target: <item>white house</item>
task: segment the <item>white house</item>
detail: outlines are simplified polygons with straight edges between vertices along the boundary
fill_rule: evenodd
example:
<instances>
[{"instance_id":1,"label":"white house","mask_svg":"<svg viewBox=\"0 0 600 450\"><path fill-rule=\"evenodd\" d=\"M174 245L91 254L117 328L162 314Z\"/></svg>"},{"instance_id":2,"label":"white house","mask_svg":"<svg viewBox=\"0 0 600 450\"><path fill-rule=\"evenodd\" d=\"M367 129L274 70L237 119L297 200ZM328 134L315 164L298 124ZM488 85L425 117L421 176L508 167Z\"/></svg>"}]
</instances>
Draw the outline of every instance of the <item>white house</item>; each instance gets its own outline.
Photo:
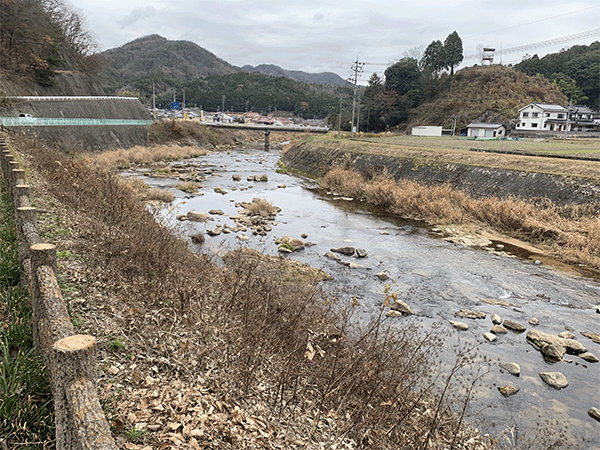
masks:
<instances>
[{"instance_id":1,"label":"white house","mask_svg":"<svg viewBox=\"0 0 600 450\"><path fill-rule=\"evenodd\" d=\"M516 125L516 131L564 131L567 123L567 109L555 104L531 103L519 110L519 120Z\"/></svg>"},{"instance_id":2,"label":"white house","mask_svg":"<svg viewBox=\"0 0 600 450\"><path fill-rule=\"evenodd\" d=\"M467 127L467 136L471 137L486 138L501 138L506 136L506 130L505 126L499 123L470 123Z\"/></svg>"}]
</instances>

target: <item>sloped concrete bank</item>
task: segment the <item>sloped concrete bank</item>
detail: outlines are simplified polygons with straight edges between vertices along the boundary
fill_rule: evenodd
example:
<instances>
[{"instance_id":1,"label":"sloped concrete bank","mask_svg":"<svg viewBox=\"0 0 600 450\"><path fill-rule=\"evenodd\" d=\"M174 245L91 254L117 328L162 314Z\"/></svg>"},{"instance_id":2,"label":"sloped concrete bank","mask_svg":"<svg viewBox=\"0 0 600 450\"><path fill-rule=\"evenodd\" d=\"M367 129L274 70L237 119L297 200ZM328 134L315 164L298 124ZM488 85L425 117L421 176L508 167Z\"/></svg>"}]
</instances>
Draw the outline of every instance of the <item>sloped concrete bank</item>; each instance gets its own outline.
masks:
<instances>
[{"instance_id":1,"label":"sloped concrete bank","mask_svg":"<svg viewBox=\"0 0 600 450\"><path fill-rule=\"evenodd\" d=\"M22 113L30 114L35 118L88 119L113 120L117 119L148 121L153 120L150 114L137 98L79 97L63 98L49 97L25 98L13 100L10 107L0 109L0 116L15 117ZM46 126L14 127L12 131L21 132L38 137L54 147L69 151L74 150L99 150L115 148L128 148L137 145L146 145L148 136L148 126L138 125L98 125L96 126Z\"/></svg>"},{"instance_id":2,"label":"sloped concrete bank","mask_svg":"<svg viewBox=\"0 0 600 450\"><path fill-rule=\"evenodd\" d=\"M475 198L494 197L503 199L510 197L529 200L546 198L559 206L571 204L586 204L592 202L600 202L600 185L581 178L560 176L556 175L456 164L431 164L397 156L371 154L332 148L321 148L305 141L298 141L288 148L283 155L282 162L292 170L314 178L320 177L333 167L341 165L356 170L365 175L374 175L380 173L385 169L396 180L407 179L429 186L449 183L455 189L463 191Z\"/></svg>"}]
</instances>

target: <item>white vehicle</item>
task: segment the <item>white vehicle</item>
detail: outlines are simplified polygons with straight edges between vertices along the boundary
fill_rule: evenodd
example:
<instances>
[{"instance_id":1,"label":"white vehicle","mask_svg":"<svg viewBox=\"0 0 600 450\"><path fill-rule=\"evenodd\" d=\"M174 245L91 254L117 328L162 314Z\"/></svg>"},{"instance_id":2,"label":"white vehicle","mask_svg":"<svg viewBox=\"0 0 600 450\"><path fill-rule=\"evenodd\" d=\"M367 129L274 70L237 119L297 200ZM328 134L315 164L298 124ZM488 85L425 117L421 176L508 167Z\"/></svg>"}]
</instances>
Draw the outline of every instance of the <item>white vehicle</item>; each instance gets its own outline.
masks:
<instances>
[{"instance_id":1,"label":"white vehicle","mask_svg":"<svg viewBox=\"0 0 600 450\"><path fill-rule=\"evenodd\" d=\"M19 117L23 118L27 118L31 119L34 118L33 115L25 113L21 113L20 112Z\"/></svg>"}]
</instances>

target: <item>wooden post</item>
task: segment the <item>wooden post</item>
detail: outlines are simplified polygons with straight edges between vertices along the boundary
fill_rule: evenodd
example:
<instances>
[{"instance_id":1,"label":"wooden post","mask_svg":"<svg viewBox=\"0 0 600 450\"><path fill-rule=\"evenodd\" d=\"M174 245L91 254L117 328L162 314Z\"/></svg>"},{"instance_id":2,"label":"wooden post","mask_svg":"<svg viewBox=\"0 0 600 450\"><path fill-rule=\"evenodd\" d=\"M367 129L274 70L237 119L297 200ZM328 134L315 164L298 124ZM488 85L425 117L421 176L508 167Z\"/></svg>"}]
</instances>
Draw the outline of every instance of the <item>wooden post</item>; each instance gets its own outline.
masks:
<instances>
[{"instance_id":1,"label":"wooden post","mask_svg":"<svg viewBox=\"0 0 600 450\"><path fill-rule=\"evenodd\" d=\"M269 139L270 134L270 130L266 130L266 128L264 132L265 140L265 150L269 150L270 146Z\"/></svg>"},{"instance_id":2,"label":"wooden post","mask_svg":"<svg viewBox=\"0 0 600 450\"><path fill-rule=\"evenodd\" d=\"M15 196L13 200L16 209L22 207L31 207L30 197L31 191L30 185L26 184L19 184L14 187L14 194Z\"/></svg>"},{"instance_id":3,"label":"wooden post","mask_svg":"<svg viewBox=\"0 0 600 450\"><path fill-rule=\"evenodd\" d=\"M53 347L53 362L56 366L57 385L64 389L65 407L63 411L55 411L57 445L57 449L104 449L109 450L117 448L110 432L110 428L102 411L96 392L96 341L94 337L89 335L71 335L56 342Z\"/></svg>"}]
</instances>

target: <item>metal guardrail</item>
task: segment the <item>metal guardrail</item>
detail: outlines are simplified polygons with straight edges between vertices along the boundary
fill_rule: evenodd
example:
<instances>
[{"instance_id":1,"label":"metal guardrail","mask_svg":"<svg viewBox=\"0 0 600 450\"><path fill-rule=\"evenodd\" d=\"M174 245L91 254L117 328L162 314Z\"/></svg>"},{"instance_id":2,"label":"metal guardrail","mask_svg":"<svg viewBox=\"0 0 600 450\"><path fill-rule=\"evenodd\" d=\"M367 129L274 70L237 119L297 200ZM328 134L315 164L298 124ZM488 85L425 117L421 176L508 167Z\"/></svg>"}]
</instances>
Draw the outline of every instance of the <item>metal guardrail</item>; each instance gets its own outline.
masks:
<instances>
[{"instance_id":1,"label":"metal guardrail","mask_svg":"<svg viewBox=\"0 0 600 450\"><path fill-rule=\"evenodd\" d=\"M7 127L22 126L100 126L104 125L113 126L148 126L152 124L152 120L113 119L85 119L63 118L34 118L12 117L0 117L0 124Z\"/></svg>"},{"instance_id":2,"label":"metal guardrail","mask_svg":"<svg viewBox=\"0 0 600 450\"><path fill-rule=\"evenodd\" d=\"M45 102L50 101L70 101L93 100L138 100L138 97L125 97L103 96L7 96L6 98L10 100L31 101L41 101Z\"/></svg>"}]
</instances>

